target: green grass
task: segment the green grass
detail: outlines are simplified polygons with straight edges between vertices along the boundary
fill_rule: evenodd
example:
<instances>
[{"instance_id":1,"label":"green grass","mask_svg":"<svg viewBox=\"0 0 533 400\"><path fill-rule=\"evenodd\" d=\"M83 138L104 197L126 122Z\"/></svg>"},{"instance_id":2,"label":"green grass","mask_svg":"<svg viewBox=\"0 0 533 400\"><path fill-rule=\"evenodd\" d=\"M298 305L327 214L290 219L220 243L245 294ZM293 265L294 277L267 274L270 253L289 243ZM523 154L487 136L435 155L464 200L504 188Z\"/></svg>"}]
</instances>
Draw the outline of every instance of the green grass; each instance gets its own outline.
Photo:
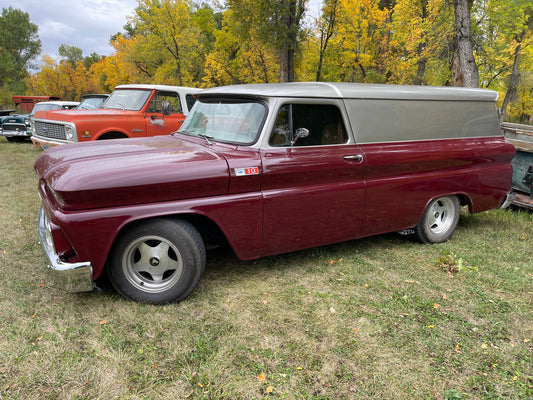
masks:
<instances>
[{"instance_id":1,"label":"green grass","mask_svg":"<svg viewBox=\"0 0 533 400\"><path fill-rule=\"evenodd\" d=\"M206 273L193 295L179 304L152 306L125 301L109 288L98 294L68 294L56 288L45 270L44 259L37 242L36 221L39 201L33 164L40 151L29 143L9 143L0 137L0 257L0 320L0 399L424 399L529 399L533 397L533 213L517 210L498 210L472 215L463 212L458 229L450 241L439 245L421 245L395 233L247 262L237 260L229 250L209 254Z\"/></svg>"}]
</instances>

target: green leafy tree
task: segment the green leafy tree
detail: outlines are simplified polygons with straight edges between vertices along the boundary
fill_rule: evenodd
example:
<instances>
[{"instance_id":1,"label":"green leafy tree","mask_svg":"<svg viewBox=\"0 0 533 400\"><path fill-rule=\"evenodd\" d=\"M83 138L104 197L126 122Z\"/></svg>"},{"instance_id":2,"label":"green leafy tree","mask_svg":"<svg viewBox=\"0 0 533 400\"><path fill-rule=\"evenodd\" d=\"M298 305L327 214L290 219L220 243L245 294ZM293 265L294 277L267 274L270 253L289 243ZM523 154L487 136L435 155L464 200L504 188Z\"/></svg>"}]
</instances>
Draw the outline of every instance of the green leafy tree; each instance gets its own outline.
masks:
<instances>
[{"instance_id":1,"label":"green leafy tree","mask_svg":"<svg viewBox=\"0 0 533 400\"><path fill-rule=\"evenodd\" d=\"M324 62L324 58L326 57L329 42L334 34L337 27L337 14L339 7L339 0L326 0L322 9L322 16L318 21L319 51L318 64L316 70L315 80L320 82L322 75L322 70Z\"/></svg>"},{"instance_id":2,"label":"green leafy tree","mask_svg":"<svg viewBox=\"0 0 533 400\"><path fill-rule=\"evenodd\" d=\"M244 39L243 54L248 60L250 69L256 62L262 66L258 69L256 67L253 76L268 76L270 54L277 56L277 62L279 70L279 82L290 82L295 80L296 59L299 54L300 46L306 35L306 31L303 26L303 19L306 10L307 0L227 0L228 10L225 14L227 30L233 36Z\"/></svg>"},{"instance_id":3,"label":"green leafy tree","mask_svg":"<svg viewBox=\"0 0 533 400\"><path fill-rule=\"evenodd\" d=\"M99 61L102 57L95 52L94 52L87 56L83 57L83 63L86 69L89 70L91 66Z\"/></svg>"},{"instance_id":4,"label":"green leafy tree","mask_svg":"<svg viewBox=\"0 0 533 400\"><path fill-rule=\"evenodd\" d=\"M260 21L264 14L254 10L264 4L258 4L250 0L229 0L228 9L224 11L221 26L214 31L215 42L213 50L209 53L206 59L204 83L208 86L228 84L274 82L279 79L279 60L278 51L272 40L266 41L263 29L264 22Z\"/></svg>"},{"instance_id":5,"label":"green leafy tree","mask_svg":"<svg viewBox=\"0 0 533 400\"><path fill-rule=\"evenodd\" d=\"M61 44L58 49L58 53L61 59L70 63L74 68L77 62L83 60L83 53L82 49L75 46L71 46L66 44Z\"/></svg>"},{"instance_id":6,"label":"green leafy tree","mask_svg":"<svg viewBox=\"0 0 533 400\"><path fill-rule=\"evenodd\" d=\"M198 44L198 31L193 22L193 16L192 3L186 0L141 0L135 11L138 42L138 47L131 61L135 63L148 74L152 74L160 83L169 83L174 81L179 85L194 85L195 78L190 67L195 55L194 50Z\"/></svg>"},{"instance_id":7,"label":"green leafy tree","mask_svg":"<svg viewBox=\"0 0 533 400\"><path fill-rule=\"evenodd\" d=\"M336 61L341 65L337 76L343 81L354 82L384 82L386 69L382 59L386 50L390 25L389 10L380 6L379 0L340 0L340 8L337 16L339 25L332 45L341 51Z\"/></svg>"},{"instance_id":8,"label":"green leafy tree","mask_svg":"<svg viewBox=\"0 0 533 400\"><path fill-rule=\"evenodd\" d=\"M28 69L33 67L32 63L40 53L41 49L41 42L38 37L38 26L30 22L29 14L18 9L9 8L3 8L0 17L0 86L3 92L20 91L24 91L24 79L28 74Z\"/></svg>"},{"instance_id":9,"label":"green leafy tree","mask_svg":"<svg viewBox=\"0 0 533 400\"><path fill-rule=\"evenodd\" d=\"M475 34L478 38L479 46L477 50L481 85L485 87L490 87L502 93L501 119L503 119L511 102L519 102L525 98L529 98L526 91L522 90L521 86L527 83L528 71L531 72L530 56L533 45L533 4L528 0L478 0L475 16L477 20Z\"/></svg>"},{"instance_id":10,"label":"green leafy tree","mask_svg":"<svg viewBox=\"0 0 533 400\"><path fill-rule=\"evenodd\" d=\"M444 85L451 80L451 57L454 48L455 34L453 8L448 0L398 0L393 10L391 39L386 62L389 79L392 83L415 84Z\"/></svg>"}]
</instances>

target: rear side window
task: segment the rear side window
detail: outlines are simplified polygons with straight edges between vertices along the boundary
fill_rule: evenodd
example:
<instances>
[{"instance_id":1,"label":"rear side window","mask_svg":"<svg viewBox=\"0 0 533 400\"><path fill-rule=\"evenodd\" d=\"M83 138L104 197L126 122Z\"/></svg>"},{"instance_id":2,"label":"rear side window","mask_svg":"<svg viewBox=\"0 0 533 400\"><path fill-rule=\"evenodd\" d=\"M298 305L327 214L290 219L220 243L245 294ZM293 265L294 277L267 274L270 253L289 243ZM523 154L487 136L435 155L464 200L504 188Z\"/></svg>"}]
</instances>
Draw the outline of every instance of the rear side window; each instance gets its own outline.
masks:
<instances>
[{"instance_id":1,"label":"rear side window","mask_svg":"<svg viewBox=\"0 0 533 400\"><path fill-rule=\"evenodd\" d=\"M275 147L296 146L315 146L343 144L347 142L347 136L340 111L336 106L332 105L296 104L286 104L281 107L277 117L275 126L269 140L269 144ZM297 137L297 132L302 129L308 130L308 134L304 137Z\"/></svg>"}]
</instances>

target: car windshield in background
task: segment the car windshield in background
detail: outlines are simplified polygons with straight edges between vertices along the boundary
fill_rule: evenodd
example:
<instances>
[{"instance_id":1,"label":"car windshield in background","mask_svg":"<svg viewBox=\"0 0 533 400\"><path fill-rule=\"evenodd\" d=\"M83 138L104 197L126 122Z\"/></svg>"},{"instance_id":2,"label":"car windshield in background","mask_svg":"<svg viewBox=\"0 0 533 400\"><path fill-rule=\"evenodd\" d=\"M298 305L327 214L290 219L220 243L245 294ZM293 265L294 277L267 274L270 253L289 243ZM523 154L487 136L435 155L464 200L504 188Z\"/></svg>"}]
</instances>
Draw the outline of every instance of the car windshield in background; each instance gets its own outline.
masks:
<instances>
[{"instance_id":1,"label":"car windshield in background","mask_svg":"<svg viewBox=\"0 0 533 400\"><path fill-rule=\"evenodd\" d=\"M83 100L77 108L78 109L84 110L91 109L97 109L102 107L102 105L106 99L106 97L90 97L83 99Z\"/></svg>"},{"instance_id":2,"label":"car windshield in background","mask_svg":"<svg viewBox=\"0 0 533 400\"><path fill-rule=\"evenodd\" d=\"M144 105L151 94L151 90L141 90L119 89L115 89L105 103L104 108L109 109L119 109L124 110L137 111L141 109Z\"/></svg>"},{"instance_id":3,"label":"car windshield in background","mask_svg":"<svg viewBox=\"0 0 533 400\"><path fill-rule=\"evenodd\" d=\"M58 110L62 109L61 105L55 104L41 104L37 103L34 107L32 111L32 115L33 114L38 111L45 111Z\"/></svg>"},{"instance_id":4,"label":"car windshield in background","mask_svg":"<svg viewBox=\"0 0 533 400\"><path fill-rule=\"evenodd\" d=\"M198 99L179 131L181 133L202 137L211 140L239 144L253 144L257 139L266 114L266 106L262 103L254 101L230 99L225 100L215 99Z\"/></svg>"}]
</instances>

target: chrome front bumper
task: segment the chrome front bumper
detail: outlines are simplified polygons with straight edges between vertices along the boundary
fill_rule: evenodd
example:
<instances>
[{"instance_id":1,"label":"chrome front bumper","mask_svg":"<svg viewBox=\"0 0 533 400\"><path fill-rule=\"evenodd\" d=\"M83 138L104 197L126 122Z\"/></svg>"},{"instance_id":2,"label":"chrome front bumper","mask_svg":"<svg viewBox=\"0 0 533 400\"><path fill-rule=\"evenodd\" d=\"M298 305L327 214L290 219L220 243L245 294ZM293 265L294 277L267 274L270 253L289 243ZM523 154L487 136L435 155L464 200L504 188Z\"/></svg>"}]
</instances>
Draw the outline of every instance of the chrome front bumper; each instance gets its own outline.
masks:
<instances>
[{"instance_id":1,"label":"chrome front bumper","mask_svg":"<svg viewBox=\"0 0 533 400\"><path fill-rule=\"evenodd\" d=\"M48 149L48 148L60 145L66 144L67 143L57 142L50 139L42 139L33 135L35 136L31 136L31 140L34 145L44 150Z\"/></svg>"},{"instance_id":2,"label":"chrome front bumper","mask_svg":"<svg viewBox=\"0 0 533 400\"><path fill-rule=\"evenodd\" d=\"M59 287L69 292L87 292L93 290L92 266L90 262L66 263L60 260L56 252L50 228L50 222L42 207L39 210L38 225L39 241L47 260L47 265L50 272Z\"/></svg>"},{"instance_id":3,"label":"chrome front bumper","mask_svg":"<svg viewBox=\"0 0 533 400\"><path fill-rule=\"evenodd\" d=\"M29 138L31 135L26 132L28 131L24 130L0 130L0 134L1 136L12 137L20 137Z\"/></svg>"}]
</instances>

